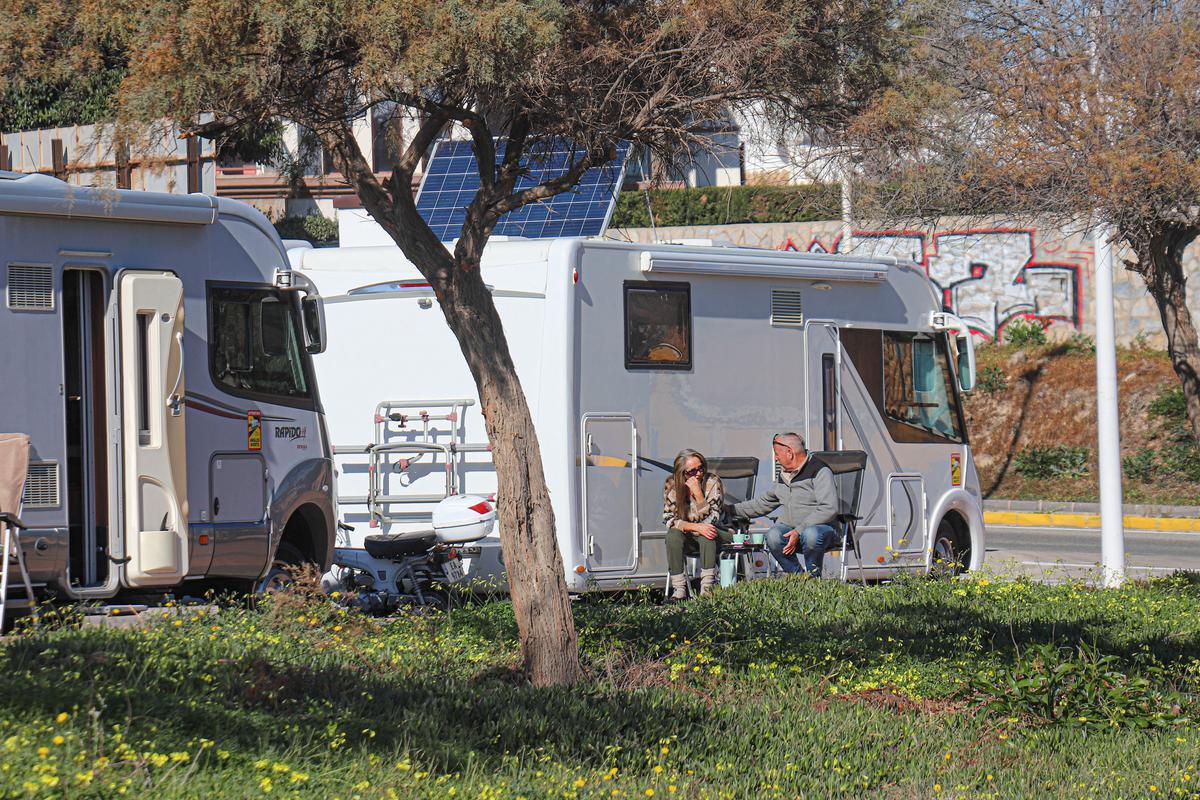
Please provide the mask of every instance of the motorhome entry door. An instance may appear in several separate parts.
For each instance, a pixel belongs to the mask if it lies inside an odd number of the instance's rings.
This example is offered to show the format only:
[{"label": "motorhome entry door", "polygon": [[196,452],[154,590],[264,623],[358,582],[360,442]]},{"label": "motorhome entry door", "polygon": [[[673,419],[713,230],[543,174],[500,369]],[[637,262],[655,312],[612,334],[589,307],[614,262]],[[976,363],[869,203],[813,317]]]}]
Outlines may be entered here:
[{"label": "motorhome entry door", "polygon": [[121,353],[122,430],[124,463],[124,552],[128,558],[124,582],[135,587],[175,584],[187,574],[188,560],[184,394],[184,331],[182,282],[170,272],[126,270],[119,276],[119,310]]},{"label": "motorhome entry door", "polygon": [[582,450],[581,465],[583,538],[588,568],[594,571],[631,570],[638,564],[637,479],[637,432],[633,417],[624,413],[584,414],[582,425]]},{"label": "motorhome entry door", "polygon": [[839,328],[836,324],[814,320],[806,323],[804,328],[806,360],[805,366],[806,386],[806,443],[811,450],[837,451],[842,449],[842,423],[840,417],[841,393],[841,367],[842,357]]}]

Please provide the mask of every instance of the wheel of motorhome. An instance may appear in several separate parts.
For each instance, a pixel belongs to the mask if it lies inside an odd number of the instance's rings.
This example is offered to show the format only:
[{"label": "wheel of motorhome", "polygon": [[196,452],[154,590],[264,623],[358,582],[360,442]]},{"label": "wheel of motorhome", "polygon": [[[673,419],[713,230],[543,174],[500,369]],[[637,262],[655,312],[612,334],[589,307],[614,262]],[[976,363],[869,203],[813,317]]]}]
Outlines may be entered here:
[{"label": "wheel of motorhome", "polygon": [[0,172],[0,263],[4,292],[0,323],[0,375],[6,376],[0,430],[29,434],[31,451],[20,513],[28,528],[27,566],[38,591],[76,600],[200,591],[209,586],[251,586],[270,576],[278,560],[304,561],[328,568],[334,540],[333,471],[311,357],[323,349],[323,306],[313,284],[289,269],[284,246],[266,217],[245,204],[198,194],[172,195],[70,186],[51,177]]},{"label": "wheel of motorhome", "polygon": [[305,562],[303,555],[293,546],[287,543],[281,543],[276,551],[276,555],[267,573],[258,583],[255,588],[255,593],[269,593],[281,590],[295,582],[295,570],[301,567]]},{"label": "wheel of motorhome", "polygon": [[940,522],[934,544],[931,573],[938,576],[952,577],[963,572],[966,567],[965,559],[969,557],[969,544],[959,527],[947,517]]}]

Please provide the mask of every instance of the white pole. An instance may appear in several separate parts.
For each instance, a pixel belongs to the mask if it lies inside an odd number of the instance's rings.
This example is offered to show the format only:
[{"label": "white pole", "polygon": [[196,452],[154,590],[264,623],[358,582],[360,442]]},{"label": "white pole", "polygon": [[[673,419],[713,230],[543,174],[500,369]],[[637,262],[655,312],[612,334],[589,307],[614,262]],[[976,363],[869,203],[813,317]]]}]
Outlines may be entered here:
[{"label": "white pole", "polygon": [[1095,287],[1099,478],[1101,521],[1101,549],[1104,587],[1119,587],[1125,580],[1125,554],[1121,465],[1113,287],[1114,272],[1109,227],[1106,223],[1098,223],[1093,230],[1095,257],[1094,283]]}]

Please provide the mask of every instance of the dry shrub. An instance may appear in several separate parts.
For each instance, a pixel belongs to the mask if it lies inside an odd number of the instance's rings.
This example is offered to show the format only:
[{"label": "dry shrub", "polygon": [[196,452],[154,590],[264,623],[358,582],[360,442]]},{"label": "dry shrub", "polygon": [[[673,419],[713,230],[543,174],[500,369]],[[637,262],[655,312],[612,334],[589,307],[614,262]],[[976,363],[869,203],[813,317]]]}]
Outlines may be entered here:
[{"label": "dry shrub", "polygon": [[651,658],[637,655],[626,650],[618,650],[593,665],[590,671],[593,680],[604,682],[619,691],[631,691],[654,687],[668,687],[673,685],[670,676],[671,671],[666,658]]}]

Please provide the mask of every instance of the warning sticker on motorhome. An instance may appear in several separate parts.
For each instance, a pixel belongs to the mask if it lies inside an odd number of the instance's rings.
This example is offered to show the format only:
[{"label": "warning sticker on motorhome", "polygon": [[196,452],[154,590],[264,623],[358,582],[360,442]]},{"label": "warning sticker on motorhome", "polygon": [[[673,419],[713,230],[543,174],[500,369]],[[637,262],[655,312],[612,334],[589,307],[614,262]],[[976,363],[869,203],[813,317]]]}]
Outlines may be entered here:
[{"label": "warning sticker on motorhome", "polygon": [[257,451],[262,450],[262,415],[261,411],[253,410],[247,411],[247,449]]},{"label": "warning sticker on motorhome", "polygon": [[952,486],[962,486],[962,481],[961,454],[955,453],[950,454],[950,474]]}]

